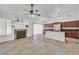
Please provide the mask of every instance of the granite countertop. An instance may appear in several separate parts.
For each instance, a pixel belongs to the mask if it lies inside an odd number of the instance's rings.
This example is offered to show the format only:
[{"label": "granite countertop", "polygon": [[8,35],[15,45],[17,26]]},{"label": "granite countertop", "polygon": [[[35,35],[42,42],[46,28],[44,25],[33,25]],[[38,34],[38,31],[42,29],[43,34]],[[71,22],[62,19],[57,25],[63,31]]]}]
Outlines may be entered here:
[{"label": "granite countertop", "polygon": [[62,31],[79,31],[79,29],[62,29]]},{"label": "granite countertop", "polygon": [[60,32],[71,31],[79,31],[79,30],[45,30],[47,31],[51,31]]},{"label": "granite countertop", "polygon": [[57,30],[46,30],[48,31],[59,32],[63,32],[65,31]]}]

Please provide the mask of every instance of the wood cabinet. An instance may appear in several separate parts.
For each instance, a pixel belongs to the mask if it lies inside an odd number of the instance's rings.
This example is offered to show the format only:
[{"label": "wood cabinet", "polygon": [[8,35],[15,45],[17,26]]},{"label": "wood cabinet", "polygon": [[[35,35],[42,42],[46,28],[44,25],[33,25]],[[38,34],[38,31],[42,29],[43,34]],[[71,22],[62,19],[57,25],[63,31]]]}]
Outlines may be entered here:
[{"label": "wood cabinet", "polygon": [[53,30],[53,23],[49,23],[51,24],[44,24],[44,28],[43,33],[45,34],[46,31],[50,31]]},{"label": "wood cabinet", "polygon": [[62,23],[62,27],[79,27],[79,21],[69,21],[71,22],[66,22]]},{"label": "wood cabinet", "polygon": [[53,28],[53,23],[49,23],[51,24],[44,24],[44,28]]},{"label": "wood cabinet", "polygon": [[78,31],[65,31],[65,36],[67,37],[79,39],[79,35],[78,37],[79,34]]},{"label": "wood cabinet", "polygon": [[[64,23],[63,22],[61,27],[63,31],[65,31],[65,35],[66,37],[76,38],[79,39],[79,29],[74,29],[75,28],[79,27],[79,21],[70,21],[70,22],[64,22]],[[63,28],[66,28],[66,29],[63,29]],[[71,28],[69,29],[69,28]],[[67,29],[68,28],[68,29]],[[72,29],[73,28],[73,29]]]}]

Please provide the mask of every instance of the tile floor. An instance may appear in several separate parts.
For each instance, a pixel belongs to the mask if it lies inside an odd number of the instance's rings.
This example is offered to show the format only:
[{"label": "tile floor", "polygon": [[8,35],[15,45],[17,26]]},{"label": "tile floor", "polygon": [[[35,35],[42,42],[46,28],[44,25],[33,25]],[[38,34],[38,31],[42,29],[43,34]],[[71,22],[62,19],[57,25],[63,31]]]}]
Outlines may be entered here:
[{"label": "tile floor", "polygon": [[0,43],[0,55],[78,55],[79,53],[79,44],[78,43],[76,44],[77,43],[72,43],[72,44],[68,42],[68,44],[66,41],[66,43],[58,41],[56,41],[51,39],[47,39],[43,36],[45,35],[39,35],[37,36],[32,37],[28,38],[25,38],[12,41],[8,41],[3,43]]}]

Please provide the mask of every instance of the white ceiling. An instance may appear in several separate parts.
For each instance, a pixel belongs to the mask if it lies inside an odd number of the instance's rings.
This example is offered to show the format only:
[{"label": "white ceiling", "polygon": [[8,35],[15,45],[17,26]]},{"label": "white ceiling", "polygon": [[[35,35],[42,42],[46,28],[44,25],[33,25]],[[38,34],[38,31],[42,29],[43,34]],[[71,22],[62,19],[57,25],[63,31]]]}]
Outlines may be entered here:
[{"label": "white ceiling", "polygon": [[[67,19],[69,15],[71,17],[77,19],[79,18],[79,5],[77,4],[60,4],[62,5],[58,4],[35,4],[34,7],[34,9],[38,9],[42,17],[43,17],[47,18],[51,16],[52,19],[54,19],[58,17],[58,12],[57,11],[61,12],[60,13],[60,17],[61,16],[66,19],[66,17]],[[7,16],[5,17],[10,16],[24,16],[25,11],[22,9],[25,8],[28,10],[30,10],[30,5],[28,4],[0,4],[0,17],[2,17]]]}]

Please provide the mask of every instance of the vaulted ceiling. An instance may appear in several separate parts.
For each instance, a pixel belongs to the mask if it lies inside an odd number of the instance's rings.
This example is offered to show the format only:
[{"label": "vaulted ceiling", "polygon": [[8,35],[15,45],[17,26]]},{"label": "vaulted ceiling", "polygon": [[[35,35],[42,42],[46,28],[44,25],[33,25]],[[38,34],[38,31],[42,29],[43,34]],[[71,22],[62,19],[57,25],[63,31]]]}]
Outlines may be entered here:
[{"label": "vaulted ceiling", "polygon": [[[41,15],[41,17],[54,19],[58,17],[59,16],[60,16],[65,19],[69,17],[72,17],[69,19],[74,19],[72,18],[77,19],[79,18],[79,5],[77,4],[34,4],[34,9],[38,9]],[[23,17],[25,12],[24,9],[25,8],[28,10],[30,10],[30,5],[28,4],[0,4],[0,17],[2,17],[7,16],[5,17],[10,16],[22,16]],[[58,12],[60,12],[60,15],[58,15]]]}]

